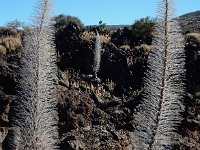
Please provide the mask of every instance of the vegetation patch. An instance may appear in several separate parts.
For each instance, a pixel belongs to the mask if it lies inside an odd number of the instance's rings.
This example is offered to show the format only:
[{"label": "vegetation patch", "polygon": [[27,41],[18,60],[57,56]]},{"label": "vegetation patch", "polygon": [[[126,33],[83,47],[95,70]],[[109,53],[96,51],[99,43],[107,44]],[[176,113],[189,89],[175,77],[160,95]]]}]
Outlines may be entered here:
[{"label": "vegetation patch", "polygon": [[190,39],[196,41],[194,42],[200,43],[200,34],[198,33],[190,33],[186,34],[186,38],[185,36],[186,41]]},{"label": "vegetation patch", "polygon": [[9,35],[11,36],[6,36],[0,37],[0,45],[3,45],[0,47],[5,47],[7,49],[11,50],[15,50],[20,47],[22,46],[22,44],[20,36],[13,36]]}]

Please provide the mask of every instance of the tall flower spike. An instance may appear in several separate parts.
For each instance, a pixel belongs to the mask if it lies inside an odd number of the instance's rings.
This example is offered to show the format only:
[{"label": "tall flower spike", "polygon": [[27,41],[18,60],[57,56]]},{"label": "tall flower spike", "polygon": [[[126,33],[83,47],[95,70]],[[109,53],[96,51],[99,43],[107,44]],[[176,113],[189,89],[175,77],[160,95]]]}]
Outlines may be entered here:
[{"label": "tall flower spike", "polygon": [[100,37],[98,31],[97,32],[95,46],[94,62],[93,69],[96,76],[100,68],[101,56],[101,44]]},{"label": "tall flower spike", "polygon": [[138,111],[135,114],[135,119],[136,127],[134,133],[135,139],[134,145],[134,149],[139,150],[156,150],[173,149],[177,144],[179,140],[179,135],[177,131],[178,127],[182,120],[181,113],[184,111],[183,100],[185,93],[185,86],[183,80],[185,77],[185,57],[183,44],[182,42],[183,38],[180,31],[180,28],[173,14],[174,12],[174,4],[173,0],[162,0],[159,6],[157,24],[154,32],[155,36],[153,42],[154,48],[150,54],[148,60],[148,69],[145,74],[144,85],[144,93],[143,98],[141,104],[137,108]]},{"label": "tall flower spike", "polygon": [[54,82],[57,80],[57,76],[56,55],[54,43],[54,32],[53,23],[51,19],[52,15],[52,4],[50,0],[40,0],[35,8],[35,12],[31,19],[31,26],[30,31],[25,36],[21,62],[21,78],[19,81],[19,86],[17,94],[17,98],[13,104],[12,109],[11,125],[19,129],[19,136],[16,141],[15,145],[16,144],[20,150],[51,150],[58,149],[58,127],[57,129],[58,119],[56,93],[56,87]]}]

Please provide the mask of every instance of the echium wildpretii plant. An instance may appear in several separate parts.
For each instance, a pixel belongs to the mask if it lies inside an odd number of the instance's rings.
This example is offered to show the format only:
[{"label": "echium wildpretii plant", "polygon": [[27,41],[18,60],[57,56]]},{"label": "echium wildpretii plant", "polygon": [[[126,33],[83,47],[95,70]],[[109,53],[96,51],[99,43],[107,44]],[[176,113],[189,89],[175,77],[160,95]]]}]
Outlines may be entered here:
[{"label": "echium wildpretii plant", "polygon": [[25,35],[24,40],[24,45],[22,53],[21,64],[21,79],[19,79],[19,87],[17,93],[17,97],[12,106],[11,125],[19,129],[19,133],[18,133],[14,143],[17,148],[21,150],[49,150],[58,149],[59,140],[58,139],[58,130],[57,126],[58,122],[58,118],[56,94],[56,88],[55,81],[57,80],[57,76],[56,55],[54,43],[54,31],[52,19],[52,4],[51,0],[39,0],[37,5],[34,10],[34,14],[31,19],[30,31]]},{"label": "echium wildpretii plant", "polygon": [[178,127],[180,124],[182,119],[181,114],[184,110],[183,100],[185,93],[185,86],[183,81],[185,77],[185,60],[184,47],[182,42],[183,38],[181,34],[179,25],[174,17],[174,4],[173,0],[161,0],[159,7],[157,22],[155,27],[153,43],[154,47],[148,58],[148,69],[146,72],[144,82],[144,89],[143,98],[140,105],[138,105],[137,110],[134,117],[136,125],[134,133],[134,150],[156,150],[175,149],[179,141]]},{"label": "echium wildpretii plant", "polygon": [[101,43],[100,36],[97,30],[96,40],[95,45],[95,50],[93,64],[93,70],[96,77],[97,77],[97,74],[100,68],[101,56]]}]

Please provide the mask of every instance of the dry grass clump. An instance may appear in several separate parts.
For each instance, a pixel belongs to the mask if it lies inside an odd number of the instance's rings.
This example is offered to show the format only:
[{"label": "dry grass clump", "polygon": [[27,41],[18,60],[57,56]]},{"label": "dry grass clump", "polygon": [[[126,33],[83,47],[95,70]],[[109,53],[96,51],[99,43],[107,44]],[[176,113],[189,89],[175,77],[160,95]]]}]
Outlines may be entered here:
[{"label": "dry grass clump", "polygon": [[100,35],[101,43],[109,43],[111,39],[111,37],[110,36],[106,34],[107,35]]},{"label": "dry grass clump", "polygon": [[4,37],[0,37],[0,42],[1,48],[3,45],[6,49],[11,50],[15,50],[20,47],[21,47],[22,44],[20,36],[2,36]]},{"label": "dry grass clump", "polygon": [[135,50],[142,50],[147,54],[152,50],[153,46],[152,45],[142,44],[139,46],[134,47],[137,49]]},{"label": "dry grass clump", "polygon": [[94,32],[90,31],[86,31],[82,33],[81,38],[82,40],[89,41],[93,41],[91,40],[95,39],[96,34]]},{"label": "dry grass clump", "polygon": [[3,55],[7,54],[6,53],[6,48],[2,45],[0,45],[0,56]]},{"label": "dry grass clump", "polygon": [[[92,31],[86,31],[82,33],[81,38],[83,40],[87,41],[91,41],[95,40],[96,37],[96,33]],[[107,35],[100,35],[101,44],[102,43],[106,43],[110,42],[111,38],[110,36],[106,34]]]},{"label": "dry grass clump", "polygon": [[5,54],[9,51],[14,51],[23,45],[22,44],[20,33],[17,29],[13,29],[0,27],[0,55],[7,55]]},{"label": "dry grass clump", "polygon": [[120,49],[129,50],[131,49],[129,45],[127,44],[123,44],[125,45],[120,46]]},{"label": "dry grass clump", "polygon": [[186,42],[188,39],[191,39],[197,42],[198,43],[200,43],[200,34],[198,33],[189,33],[187,34],[186,34],[185,38]]}]

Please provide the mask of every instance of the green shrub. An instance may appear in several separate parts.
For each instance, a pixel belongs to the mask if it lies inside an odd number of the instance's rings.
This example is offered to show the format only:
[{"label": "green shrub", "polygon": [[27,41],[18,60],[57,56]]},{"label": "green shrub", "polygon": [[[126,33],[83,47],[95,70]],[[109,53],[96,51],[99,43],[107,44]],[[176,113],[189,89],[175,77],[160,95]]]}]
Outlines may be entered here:
[{"label": "green shrub", "polygon": [[23,28],[24,27],[24,23],[16,19],[16,20],[8,22],[7,21],[6,27],[16,29]]},{"label": "green shrub", "polygon": [[153,35],[153,28],[155,24],[155,19],[151,19],[150,17],[145,17],[147,18],[142,18],[138,20],[135,21],[131,27],[132,32],[131,39],[132,43],[134,43],[134,45],[148,44],[150,45],[152,41]]},{"label": "green shrub", "polygon": [[77,24],[82,30],[84,27],[84,25],[79,18],[73,16],[61,14],[55,17],[54,18],[55,24],[55,28],[58,29],[62,28],[66,26],[70,23],[74,23]]},{"label": "green shrub", "polygon": [[106,23],[103,23],[100,19],[99,24],[99,29],[100,31],[104,31],[106,28]]}]

